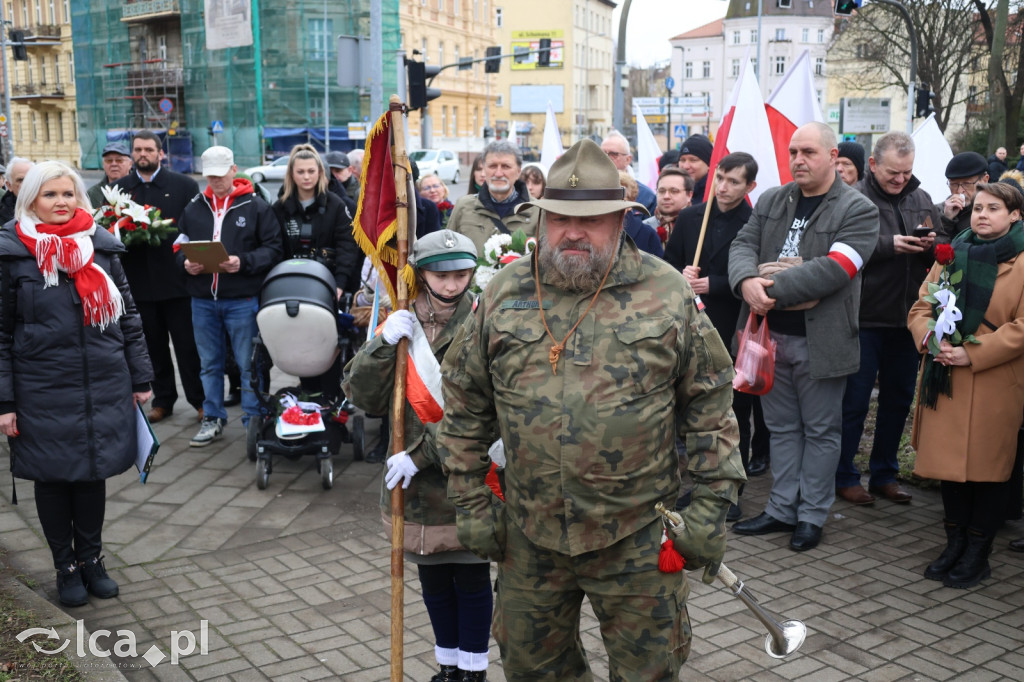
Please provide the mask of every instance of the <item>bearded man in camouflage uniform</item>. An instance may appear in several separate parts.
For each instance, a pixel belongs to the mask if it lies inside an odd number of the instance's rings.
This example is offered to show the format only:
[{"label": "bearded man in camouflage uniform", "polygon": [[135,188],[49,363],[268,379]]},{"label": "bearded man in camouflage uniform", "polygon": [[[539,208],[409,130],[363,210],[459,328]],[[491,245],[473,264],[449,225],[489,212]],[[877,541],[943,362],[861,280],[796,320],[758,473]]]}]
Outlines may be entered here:
[{"label": "bearded man in camouflage uniform", "polygon": [[[445,411],[438,436],[456,509],[459,538],[466,547],[499,563],[493,634],[499,646],[506,677],[511,680],[591,680],[578,630],[582,597],[588,597],[599,620],[613,680],[675,680],[689,652],[691,631],[685,604],[689,589],[683,572],[659,572],[658,562],[663,526],[654,504],[674,505],[680,485],[675,436],[685,438],[694,485],[693,503],[685,512],[686,532],[677,544],[690,569],[704,568],[705,583],[714,580],[725,550],[725,516],[745,475],[737,449],[738,429],[731,407],[733,370],[729,354],[680,273],[662,261],[639,251],[622,231],[624,210],[640,205],[625,201],[614,165],[591,140],[581,140],[552,166],[544,198],[531,202],[543,211],[538,254],[507,265],[489,283],[473,316],[462,327],[443,363]],[[504,504],[485,486],[494,429],[500,430],[506,453]]]}]

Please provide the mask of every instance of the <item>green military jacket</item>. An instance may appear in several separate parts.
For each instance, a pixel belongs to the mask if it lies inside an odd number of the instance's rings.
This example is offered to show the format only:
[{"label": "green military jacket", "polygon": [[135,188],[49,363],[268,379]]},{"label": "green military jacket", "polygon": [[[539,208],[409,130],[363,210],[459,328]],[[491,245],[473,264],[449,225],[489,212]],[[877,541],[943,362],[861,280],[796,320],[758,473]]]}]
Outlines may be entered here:
[{"label": "green military jacket", "polygon": [[[696,482],[705,484],[725,502],[734,502],[744,474],[738,451],[738,427],[731,408],[733,368],[729,354],[707,316],[697,309],[692,291],[681,274],[661,260],[639,251],[630,240],[624,240],[619,257],[592,309],[568,340],[554,375],[548,356],[553,343],[542,324],[532,270],[533,258],[521,258],[500,271],[489,284],[474,316],[465,322],[443,364],[445,411],[437,436],[449,478],[450,498],[482,486],[490,461],[486,453],[496,424],[504,441],[507,460],[504,483],[507,516],[534,544],[573,556],[610,546],[656,519],[655,503],[674,504],[681,484],[675,435],[685,438],[691,474]],[[590,304],[593,293],[577,294],[554,288],[541,273],[542,296],[548,327],[560,342]]]},{"label": "green military jacket", "polygon": [[[537,236],[537,227],[540,210],[533,206],[521,209],[518,213],[512,213],[501,220],[496,212],[487,207],[479,195],[467,195],[457,201],[448,219],[447,228],[473,239],[478,254],[483,255],[484,245],[490,237],[500,233],[494,221],[500,221],[509,233],[513,233],[518,229],[522,229],[528,238]],[[529,200],[529,196],[523,183],[517,181],[516,186],[525,200]]]},{"label": "green military jacket", "polygon": [[[422,554],[462,548],[456,539],[454,506],[447,498],[447,479],[442,470],[438,450],[435,444],[436,424],[423,424],[407,401],[405,411],[405,450],[419,469],[405,493],[406,549]],[[396,350],[397,346],[385,343],[381,333],[367,342],[346,366],[342,388],[346,396],[358,407],[371,414],[384,414],[391,418]],[[460,302],[453,316],[430,345],[439,363],[463,320],[472,314],[473,297],[467,294]],[[390,515],[390,493],[382,482],[381,505],[383,513]]]}]

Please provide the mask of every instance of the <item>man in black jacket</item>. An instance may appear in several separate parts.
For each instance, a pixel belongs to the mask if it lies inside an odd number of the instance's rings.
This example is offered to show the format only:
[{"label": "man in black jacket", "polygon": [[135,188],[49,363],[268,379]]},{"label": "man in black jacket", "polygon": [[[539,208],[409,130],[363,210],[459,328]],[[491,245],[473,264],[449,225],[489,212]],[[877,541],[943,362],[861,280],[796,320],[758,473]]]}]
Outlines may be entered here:
[{"label": "man in black jacket", "polygon": [[[706,205],[702,203],[684,209],[680,212],[666,248],[665,260],[682,272],[705,305],[705,311],[728,348],[735,337],[741,303],[732,293],[728,279],[729,248],[734,238],[750,217],[752,210],[745,197],[756,187],[757,163],[748,153],[737,152],[722,157],[716,169],[716,189],[698,264],[693,264]],[[770,451],[770,435],[764,421],[759,396],[733,391],[733,406],[740,428],[740,454],[748,475],[761,475],[767,471]],[[730,508],[727,518],[732,521],[739,519],[742,513],[738,503]],[[751,427],[751,415],[754,423],[753,434]]]},{"label": "man in black jacket", "polygon": [[[933,249],[940,217],[930,197],[912,173],[915,155],[914,141],[906,133],[894,131],[882,136],[876,143],[869,161],[869,172],[855,187],[877,207],[879,212],[879,237],[871,257],[863,268],[859,315],[860,369],[848,376],[843,402],[843,423],[840,459],[836,474],[836,494],[855,505],[872,504],[878,495],[897,503],[908,504],[913,497],[895,481],[899,468],[897,453],[913,397],[919,360],[918,339],[914,339],[906,326],[909,309],[917,299],[920,286],[933,262]],[[861,473],[854,463],[877,377],[879,388],[874,440],[870,456],[870,477],[867,491],[861,484]]]},{"label": "man in black jacket", "polygon": [[13,220],[17,196],[26,175],[34,164],[28,159],[20,157],[14,157],[10,161],[4,173],[3,179],[7,190],[0,199],[0,227]]},{"label": "man in black jacket", "polygon": [[186,290],[192,297],[192,314],[196,343],[201,361],[204,418],[197,434],[190,442],[191,447],[204,447],[220,437],[227,418],[224,404],[225,334],[231,346],[242,377],[242,393],[243,425],[257,414],[258,402],[248,383],[253,338],[256,332],[257,299],[264,275],[283,258],[281,227],[269,205],[255,194],[251,182],[235,178],[237,170],[231,149],[214,145],[202,154],[202,171],[208,182],[207,190],[195,196],[183,212],[179,226],[179,242],[200,241],[220,241],[229,255],[216,273],[206,271],[202,263],[189,261],[184,247],[177,254],[177,263],[186,274]]},{"label": "man in black jacket", "polygon": [[[163,240],[159,246],[132,246],[122,257],[125,272],[142,320],[148,349],[155,376],[152,386],[154,395],[149,417],[151,422],[158,422],[171,415],[178,397],[169,340],[173,342],[174,354],[186,400],[202,416],[203,392],[200,377],[200,365],[193,335],[191,305],[185,288],[183,275],[175,265],[172,236]],[[164,154],[159,136],[144,129],[135,134],[132,143],[134,170],[114,183],[137,203],[150,205],[160,209],[163,218],[174,219],[176,228],[185,207],[199,192],[198,184],[192,178],[160,166]]]},{"label": "man in black jacket", "polygon": [[947,183],[951,193],[944,201],[936,204],[936,209],[941,212],[941,229],[937,233],[947,242],[964,230],[969,228],[977,184],[988,182],[990,178],[988,174],[988,164],[982,155],[972,150],[955,155],[948,163],[945,172]]}]

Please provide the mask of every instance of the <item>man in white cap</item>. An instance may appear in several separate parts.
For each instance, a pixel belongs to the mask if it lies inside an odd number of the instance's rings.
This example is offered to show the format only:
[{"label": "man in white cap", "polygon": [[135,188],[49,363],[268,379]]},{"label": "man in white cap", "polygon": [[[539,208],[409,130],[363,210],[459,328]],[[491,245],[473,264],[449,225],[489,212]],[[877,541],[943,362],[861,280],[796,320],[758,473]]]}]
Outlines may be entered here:
[{"label": "man in white cap", "polygon": [[[675,680],[690,649],[690,624],[685,606],[688,586],[677,554],[673,566],[658,567],[664,527],[655,504],[674,505],[680,484],[676,436],[685,439],[695,486],[691,504],[684,513],[685,531],[674,542],[690,570],[704,568],[704,582],[712,582],[724,555],[726,514],[745,475],[737,448],[738,428],[731,409],[733,368],[728,352],[682,274],[658,258],[642,252],[622,233],[625,211],[639,205],[625,200],[616,166],[593,141],[584,138],[553,163],[543,197],[524,204],[542,215],[538,252],[506,265],[487,285],[475,314],[461,329],[443,363],[444,414],[438,432],[460,539],[473,553],[500,562],[493,631],[507,679],[591,679],[578,623],[583,596],[588,597],[601,624],[611,680]],[[503,504],[485,483],[495,431],[500,433],[506,456]]]},{"label": "man in white cap", "polygon": [[193,447],[203,447],[221,437],[227,416],[224,405],[225,335],[231,345],[242,379],[243,424],[257,414],[257,400],[248,382],[259,290],[266,273],[282,259],[283,249],[280,225],[269,205],[256,194],[250,181],[235,177],[237,170],[231,149],[214,145],[202,154],[202,171],[208,182],[207,190],[195,196],[183,212],[179,225],[179,242],[198,241],[217,241],[222,243],[228,255],[227,260],[219,264],[217,272],[210,272],[200,263],[191,263],[183,249],[177,252],[177,262],[186,274],[186,288],[192,297],[192,316],[196,343],[201,361],[201,376],[204,393],[204,416],[199,431],[189,444]]}]

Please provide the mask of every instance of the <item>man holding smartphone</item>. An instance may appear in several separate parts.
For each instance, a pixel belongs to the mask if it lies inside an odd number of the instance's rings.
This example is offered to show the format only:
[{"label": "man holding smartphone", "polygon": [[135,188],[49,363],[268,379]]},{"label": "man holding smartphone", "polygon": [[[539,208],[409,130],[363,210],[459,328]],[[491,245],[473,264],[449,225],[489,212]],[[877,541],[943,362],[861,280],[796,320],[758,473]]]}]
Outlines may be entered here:
[{"label": "man holding smartphone", "polygon": [[[843,402],[843,426],[841,456],[836,475],[837,495],[850,503],[859,505],[872,504],[878,495],[897,503],[909,503],[912,497],[895,481],[899,469],[897,451],[913,397],[919,357],[915,341],[907,328],[907,316],[933,260],[933,248],[941,218],[930,197],[913,174],[915,147],[910,135],[900,132],[891,132],[878,139],[869,162],[869,172],[855,187],[879,209],[879,239],[863,271],[859,326],[861,362],[859,371],[848,376]],[[874,442],[871,450],[869,487],[866,491],[861,483],[861,473],[854,463],[876,378],[880,381]]]}]

